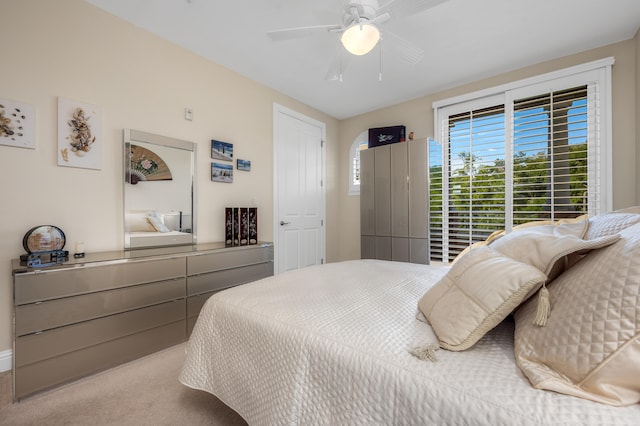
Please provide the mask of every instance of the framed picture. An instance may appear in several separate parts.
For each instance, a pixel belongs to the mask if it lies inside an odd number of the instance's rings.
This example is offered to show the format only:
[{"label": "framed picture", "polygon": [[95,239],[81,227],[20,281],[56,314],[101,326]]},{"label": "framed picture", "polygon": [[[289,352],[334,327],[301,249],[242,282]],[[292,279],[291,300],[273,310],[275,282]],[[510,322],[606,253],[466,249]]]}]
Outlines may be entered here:
[{"label": "framed picture", "polygon": [[237,169],[241,171],[251,171],[251,162],[252,161],[248,160],[237,159]]},{"label": "framed picture", "polygon": [[226,161],[233,161],[233,144],[216,140],[211,140],[211,158],[214,159]]},{"label": "framed picture", "polygon": [[58,102],[58,165],[62,166],[95,169],[101,169],[102,153],[101,112],[98,106],[79,102],[59,97]]},{"label": "framed picture", "polygon": [[35,137],[35,107],[30,105],[9,100],[0,99],[0,145],[5,145],[24,148],[35,149],[36,140]]},{"label": "framed picture", "polygon": [[211,165],[211,180],[216,182],[233,183],[233,165],[229,164],[224,164],[212,162]]}]

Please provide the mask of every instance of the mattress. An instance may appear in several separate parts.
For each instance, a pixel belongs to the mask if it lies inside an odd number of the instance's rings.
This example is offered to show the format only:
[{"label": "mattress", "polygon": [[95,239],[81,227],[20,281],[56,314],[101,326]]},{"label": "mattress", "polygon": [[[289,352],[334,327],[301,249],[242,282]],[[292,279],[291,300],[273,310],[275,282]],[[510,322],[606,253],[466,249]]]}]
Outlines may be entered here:
[{"label": "mattress", "polygon": [[168,232],[131,232],[127,234],[130,242],[129,245],[132,248],[139,248],[156,246],[190,244],[193,242],[193,238],[192,234],[178,231],[170,231]]},{"label": "mattress", "polygon": [[187,357],[179,379],[186,386],[213,394],[239,413],[250,424],[265,425],[320,424],[365,424],[406,425],[413,424],[524,425],[547,424],[640,424],[640,405],[618,408],[548,391],[534,389],[515,364],[513,349],[513,320],[507,319],[465,352],[436,351],[437,362],[416,359],[408,352],[411,348],[435,342],[435,336],[429,325],[417,319],[417,301],[449,268],[375,260],[358,260],[308,267],[226,290],[211,297],[203,307],[187,346]]}]

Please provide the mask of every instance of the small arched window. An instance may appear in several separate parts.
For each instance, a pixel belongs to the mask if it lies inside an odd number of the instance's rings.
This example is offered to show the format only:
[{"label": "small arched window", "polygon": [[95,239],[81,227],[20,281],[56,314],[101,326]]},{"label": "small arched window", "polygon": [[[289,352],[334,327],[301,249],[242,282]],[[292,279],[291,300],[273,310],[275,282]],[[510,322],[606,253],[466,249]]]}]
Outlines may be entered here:
[{"label": "small arched window", "polygon": [[360,151],[368,148],[368,131],[364,131],[355,139],[351,146],[349,160],[349,195],[360,195]]}]

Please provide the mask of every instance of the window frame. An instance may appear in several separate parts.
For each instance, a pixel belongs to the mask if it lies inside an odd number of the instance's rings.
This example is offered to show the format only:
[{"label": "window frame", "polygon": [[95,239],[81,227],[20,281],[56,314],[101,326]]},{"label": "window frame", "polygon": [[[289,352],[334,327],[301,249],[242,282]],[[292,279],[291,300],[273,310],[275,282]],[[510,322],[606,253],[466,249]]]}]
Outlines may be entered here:
[{"label": "window frame", "polygon": [[[611,77],[611,68],[614,62],[614,57],[603,59],[521,80],[487,89],[437,101],[432,104],[434,111],[434,134],[442,146],[442,171],[443,201],[448,199],[450,189],[448,185],[448,162],[445,156],[448,149],[448,117],[457,114],[499,104],[504,105],[505,117],[505,140],[509,142],[506,148],[505,163],[512,163],[513,135],[512,121],[514,100],[534,96],[546,91],[550,92],[580,85],[596,85],[598,89],[596,94],[598,106],[598,125],[595,137],[597,146],[597,164],[589,164],[598,175],[598,198],[590,201],[588,213],[593,214],[610,211],[612,207],[612,180]],[[513,220],[512,211],[507,209],[505,219],[508,231]],[[443,218],[449,217],[449,202],[443,202]],[[442,227],[443,239],[449,231],[447,224],[449,220],[443,220]],[[511,197],[512,181],[507,181],[506,198]],[[446,262],[446,244],[443,240],[443,258]],[[431,251],[431,240],[429,246]]]},{"label": "window frame", "polygon": [[[354,164],[357,155],[358,157],[361,150],[362,150],[361,145],[366,142],[368,145],[368,130],[364,131],[357,136],[351,145],[350,150],[348,167],[349,165],[349,189],[348,194],[349,196],[356,195],[360,195],[360,183],[355,183],[355,170],[356,166]],[[358,164],[358,172],[359,170],[359,162]]]}]

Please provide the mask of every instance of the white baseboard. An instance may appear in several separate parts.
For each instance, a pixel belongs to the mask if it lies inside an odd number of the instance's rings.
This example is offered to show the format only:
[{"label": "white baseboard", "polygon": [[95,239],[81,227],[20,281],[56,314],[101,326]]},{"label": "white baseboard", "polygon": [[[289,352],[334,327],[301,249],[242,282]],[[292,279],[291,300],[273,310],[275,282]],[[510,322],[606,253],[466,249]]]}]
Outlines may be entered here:
[{"label": "white baseboard", "polygon": [[12,350],[6,350],[1,352],[0,353],[0,372],[3,372],[8,371],[12,369]]}]

